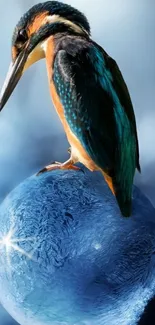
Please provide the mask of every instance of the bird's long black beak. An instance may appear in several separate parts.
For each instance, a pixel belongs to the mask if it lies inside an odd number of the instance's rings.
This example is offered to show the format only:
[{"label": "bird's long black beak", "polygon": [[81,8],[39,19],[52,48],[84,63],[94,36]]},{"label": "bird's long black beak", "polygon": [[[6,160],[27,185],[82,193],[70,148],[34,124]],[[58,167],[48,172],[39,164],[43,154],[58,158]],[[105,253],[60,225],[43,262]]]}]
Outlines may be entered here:
[{"label": "bird's long black beak", "polygon": [[26,49],[24,49],[18,56],[14,63],[11,63],[8,73],[0,94],[0,111],[1,111],[11,95],[16,86],[22,75],[22,74],[26,60],[27,60],[28,54]]}]

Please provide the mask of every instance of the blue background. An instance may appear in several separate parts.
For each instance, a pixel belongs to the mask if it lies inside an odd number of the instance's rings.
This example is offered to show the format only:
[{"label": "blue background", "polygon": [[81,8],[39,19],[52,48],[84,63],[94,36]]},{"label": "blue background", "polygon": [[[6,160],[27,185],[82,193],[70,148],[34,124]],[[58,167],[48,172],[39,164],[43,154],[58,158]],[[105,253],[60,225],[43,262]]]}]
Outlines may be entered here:
[{"label": "blue background", "polygon": [[[98,0],[94,1],[84,0],[70,0],[69,3],[83,11],[87,16],[90,21],[92,28],[92,37],[103,46],[108,53],[116,59],[122,71],[130,91],[135,110],[137,121],[140,146],[140,152],[142,171],[142,175],[136,177],[136,182],[155,205],[155,151],[154,149],[155,137],[154,123],[155,119],[155,108],[154,110],[155,96],[154,88],[155,80],[155,65],[154,61],[155,53],[154,37],[155,23],[155,3],[151,0],[143,0],[135,2],[134,0]],[[62,160],[66,158],[68,145],[59,120],[52,106],[48,88],[48,84],[46,73],[45,63],[43,60],[32,67],[25,74],[5,108],[0,115],[0,198],[1,200],[18,184],[27,177],[31,175],[47,164],[54,160]],[[1,46],[0,59],[0,87],[2,86],[10,61],[10,46],[13,29],[22,14],[30,7],[39,1],[27,0],[1,0],[0,21],[0,42]],[[0,313],[0,324],[5,325],[10,325],[15,324],[6,313],[2,309]]]}]

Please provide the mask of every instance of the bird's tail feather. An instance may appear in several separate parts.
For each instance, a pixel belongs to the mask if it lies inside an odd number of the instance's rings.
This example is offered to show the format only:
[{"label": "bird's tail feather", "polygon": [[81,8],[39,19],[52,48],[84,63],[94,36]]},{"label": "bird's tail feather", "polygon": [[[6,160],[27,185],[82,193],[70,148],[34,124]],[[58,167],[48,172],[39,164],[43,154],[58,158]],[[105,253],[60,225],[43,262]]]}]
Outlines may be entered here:
[{"label": "bird's tail feather", "polygon": [[122,214],[125,217],[130,217],[132,210],[132,203],[131,196],[129,197],[130,196],[125,196],[125,193],[123,193],[123,190],[118,187],[117,188],[115,194],[116,198]]},{"label": "bird's tail feather", "polygon": [[119,206],[121,212],[124,217],[128,217],[131,215],[132,207],[132,198],[131,200],[132,193],[132,188],[130,192],[131,193],[126,193],[125,189],[124,192],[120,183],[115,181],[114,183],[113,180],[113,179],[102,170],[101,171],[101,172],[108,185],[112,192],[115,196]]}]

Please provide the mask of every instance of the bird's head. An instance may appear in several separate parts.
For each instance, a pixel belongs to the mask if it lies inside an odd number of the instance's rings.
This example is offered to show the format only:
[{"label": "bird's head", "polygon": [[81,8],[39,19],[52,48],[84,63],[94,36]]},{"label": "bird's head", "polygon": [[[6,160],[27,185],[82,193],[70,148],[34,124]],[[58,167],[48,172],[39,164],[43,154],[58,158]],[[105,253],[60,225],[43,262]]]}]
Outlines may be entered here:
[{"label": "bird's head", "polygon": [[74,8],[69,5],[56,1],[49,1],[47,2],[41,3],[34,6],[26,13],[25,13],[16,26],[13,34],[12,43],[12,61],[5,81],[0,95],[0,109],[1,111],[9,98],[22,75],[27,68],[40,59],[45,57],[45,53],[46,47],[45,45],[48,38],[59,33],[67,33],[89,37],[90,33],[90,29],[89,24],[85,16],[81,12]]}]

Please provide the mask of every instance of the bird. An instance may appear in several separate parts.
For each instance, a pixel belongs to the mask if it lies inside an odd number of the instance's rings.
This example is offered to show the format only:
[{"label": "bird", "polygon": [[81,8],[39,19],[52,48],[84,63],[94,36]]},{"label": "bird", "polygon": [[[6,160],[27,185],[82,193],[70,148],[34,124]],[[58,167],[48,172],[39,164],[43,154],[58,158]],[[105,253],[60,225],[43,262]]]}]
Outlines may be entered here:
[{"label": "bird", "polygon": [[129,217],[132,213],[132,189],[136,168],[140,173],[138,136],[134,111],[128,88],[116,61],[98,44],[92,39],[90,25],[87,18],[82,12],[68,4],[57,1],[48,1],[33,6],[21,17],[15,28],[13,33],[11,50],[12,54],[12,61],[0,95],[0,112],[5,105],[23,74],[30,66],[39,60],[45,58],[50,92],[54,106],[61,121],[70,146],[70,158],[63,163],[55,162],[42,169],[38,174],[57,169],[80,169],[75,164],[79,162],[92,171],[100,171],[117,201],[122,216]]}]

